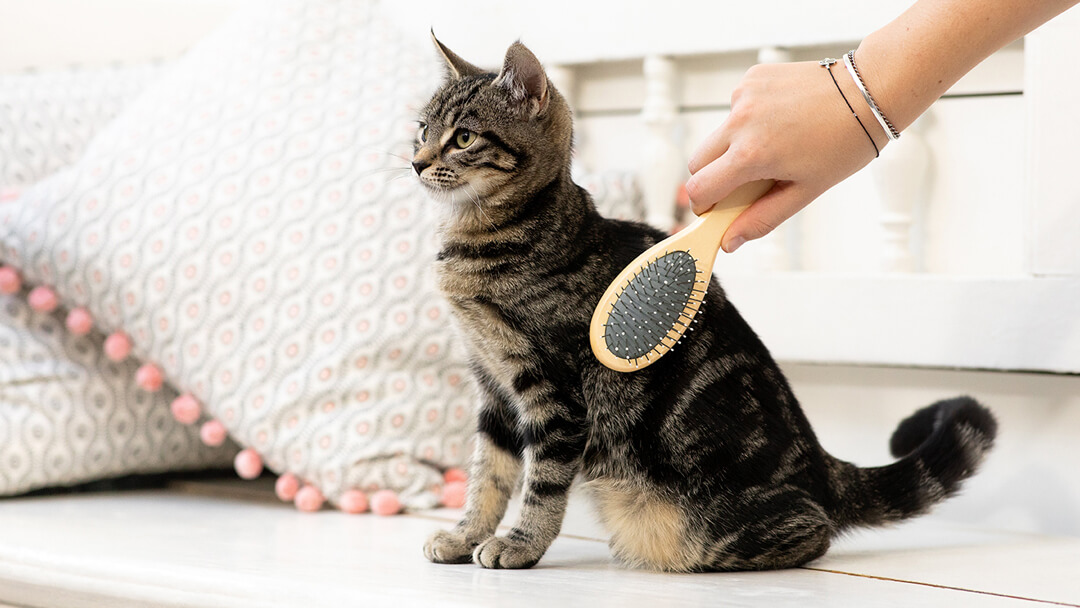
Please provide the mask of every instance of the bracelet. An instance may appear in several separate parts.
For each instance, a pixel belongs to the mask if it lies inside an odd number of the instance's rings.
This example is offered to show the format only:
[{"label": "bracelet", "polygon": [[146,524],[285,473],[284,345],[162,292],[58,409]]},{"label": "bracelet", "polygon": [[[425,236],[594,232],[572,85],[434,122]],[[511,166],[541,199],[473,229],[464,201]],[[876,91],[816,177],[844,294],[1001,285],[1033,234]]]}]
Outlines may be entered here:
[{"label": "bracelet", "polygon": [[866,87],[862,78],[854,61],[854,50],[850,50],[843,58],[844,63],[852,78],[857,85],[875,117],[883,129],[884,129],[889,140],[895,140],[899,138],[900,134],[886,117],[877,105]]},{"label": "bracelet", "polygon": [[851,112],[864,132],[867,136],[875,151],[875,158],[880,157],[880,152],[876,143],[863,123],[846,98],[835,77],[831,71],[831,66],[837,62],[837,59],[828,58],[824,58],[817,63],[827,70],[835,86],[848,108]]}]

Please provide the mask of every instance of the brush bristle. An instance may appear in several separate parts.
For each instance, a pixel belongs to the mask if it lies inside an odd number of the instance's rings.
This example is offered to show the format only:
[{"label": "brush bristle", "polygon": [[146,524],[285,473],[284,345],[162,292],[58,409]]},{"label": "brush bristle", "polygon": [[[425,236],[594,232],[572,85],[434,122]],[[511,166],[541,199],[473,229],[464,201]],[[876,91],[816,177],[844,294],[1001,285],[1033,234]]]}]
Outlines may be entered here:
[{"label": "brush bristle", "polygon": [[628,283],[614,301],[605,328],[604,340],[609,351],[616,356],[630,361],[643,357],[648,357],[661,345],[671,348],[681,336],[691,319],[684,312],[688,304],[700,299],[704,292],[704,286],[699,286],[698,273],[694,257],[685,251],[672,251],[645,265]]}]

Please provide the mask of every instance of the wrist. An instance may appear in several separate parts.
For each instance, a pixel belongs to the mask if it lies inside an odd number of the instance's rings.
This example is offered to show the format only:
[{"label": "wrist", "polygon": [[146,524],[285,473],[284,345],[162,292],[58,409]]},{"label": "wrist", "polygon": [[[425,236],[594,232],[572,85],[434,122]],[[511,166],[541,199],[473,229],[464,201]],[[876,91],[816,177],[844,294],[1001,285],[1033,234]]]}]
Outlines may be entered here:
[{"label": "wrist", "polygon": [[879,107],[875,99],[866,86],[855,60],[854,55],[855,51],[851,50],[843,56],[842,60],[848,73],[852,80],[857,86],[861,94],[863,99],[881,128],[885,131],[886,135],[890,141],[900,138],[898,130]]},{"label": "wrist", "polygon": [[851,110],[855,112],[859,122],[866,133],[874,143],[874,147],[878,150],[883,149],[890,139],[877,120],[868,104],[864,101],[863,94],[849,73],[842,58],[837,58],[831,69],[843,96],[850,106]]},{"label": "wrist", "polygon": [[[872,98],[881,116],[899,132],[911,124],[926,108],[916,105],[914,95],[900,93],[902,80],[905,76],[902,71],[903,66],[897,66],[890,60],[888,52],[878,40],[875,32],[866,38],[856,49],[852,58],[864,88]],[[868,103],[860,90],[857,98],[873,117]],[[871,118],[885,138],[887,137],[885,128],[876,117]],[[856,78],[855,74],[850,74],[851,80]],[[853,86],[858,87],[853,81]]]}]

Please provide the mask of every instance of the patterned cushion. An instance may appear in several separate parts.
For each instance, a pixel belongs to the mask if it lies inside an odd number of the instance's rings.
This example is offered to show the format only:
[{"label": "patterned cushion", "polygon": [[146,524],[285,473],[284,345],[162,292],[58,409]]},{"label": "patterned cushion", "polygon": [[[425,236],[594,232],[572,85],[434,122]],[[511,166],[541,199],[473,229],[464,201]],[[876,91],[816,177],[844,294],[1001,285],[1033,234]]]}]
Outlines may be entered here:
[{"label": "patterned cushion", "polygon": [[[0,497],[46,488],[75,485],[120,476],[228,467],[238,448],[231,442],[216,448],[204,446],[193,428],[179,424],[168,413],[169,400],[177,395],[170,387],[157,394],[140,393],[131,381],[135,362],[113,363],[101,355],[101,334],[78,336],[66,332],[58,316],[33,312],[21,297],[0,296]],[[0,75],[0,203],[15,204],[20,189],[76,162],[92,136],[113,119],[163,68],[156,64],[124,67]]]},{"label": "patterned cushion", "polygon": [[433,506],[442,467],[462,464],[471,427],[471,400],[457,343],[447,324],[447,309],[434,292],[428,264],[435,250],[425,205],[403,163],[415,130],[414,109],[440,78],[428,49],[406,48],[371,2],[272,2],[247,7],[179,62],[94,139],[81,163],[28,190],[21,204],[0,206],[4,260],[20,269],[28,283],[53,285],[67,306],[86,306],[105,331],[124,330],[133,340],[136,356],[157,363],[168,381],[193,394],[240,444],[255,448],[273,471],[291,473],[315,485],[331,501],[353,488],[396,490],[407,506]]},{"label": "patterned cushion", "polygon": [[203,446],[193,428],[176,423],[169,414],[169,402],[176,394],[169,389],[151,395],[136,389],[130,378],[135,368],[134,362],[112,363],[101,354],[102,337],[97,333],[79,337],[65,331],[58,316],[33,312],[22,298],[3,295],[0,299],[0,496],[10,496],[42,488],[71,485],[125,475],[227,467],[237,450],[232,443],[216,448]]},{"label": "patterned cushion", "polygon": [[26,187],[75,162],[81,157],[91,137],[116,117],[124,106],[137,96],[164,69],[156,64],[84,70],[74,69],[22,74],[0,74],[0,187]]}]

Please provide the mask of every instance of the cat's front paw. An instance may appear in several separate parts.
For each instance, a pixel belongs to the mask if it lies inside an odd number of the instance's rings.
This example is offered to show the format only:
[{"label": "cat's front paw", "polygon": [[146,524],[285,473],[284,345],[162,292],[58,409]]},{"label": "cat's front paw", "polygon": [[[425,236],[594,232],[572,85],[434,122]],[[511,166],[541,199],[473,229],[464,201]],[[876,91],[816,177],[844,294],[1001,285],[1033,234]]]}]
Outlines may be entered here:
[{"label": "cat's front paw", "polygon": [[538,562],[545,551],[522,541],[513,540],[503,537],[492,537],[480,543],[475,549],[472,557],[473,561],[486,568],[497,569],[521,569],[530,568]]},{"label": "cat's front paw", "polygon": [[424,554],[431,562],[447,564],[460,564],[472,562],[473,549],[478,545],[473,542],[469,542],[464,534],[459,532],[440,530],[432,535],[424,545]]}]

